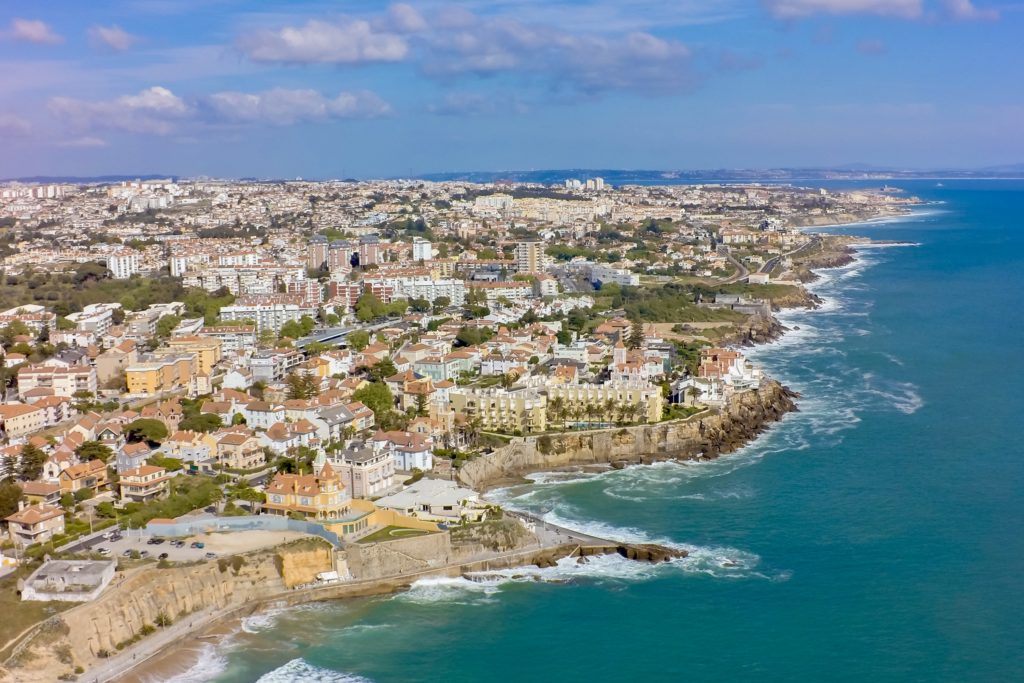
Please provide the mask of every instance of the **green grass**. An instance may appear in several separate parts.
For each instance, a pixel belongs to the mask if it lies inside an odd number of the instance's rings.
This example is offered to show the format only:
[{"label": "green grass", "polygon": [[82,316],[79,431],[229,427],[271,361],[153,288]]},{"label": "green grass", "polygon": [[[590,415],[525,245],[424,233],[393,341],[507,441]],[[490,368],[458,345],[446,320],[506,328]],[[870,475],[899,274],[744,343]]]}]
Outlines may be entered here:
[{"label": "green grass", "polygon": [[5,615],[0,622],[0,658],[4,658],[10,654],[9,641],[20,634],[26,629],[54,615],[75,605],[77,603],[61,602],[21,601],[16,589],[18,579],[25,578],[40,565],[36,563],[25,563],[13,573],[0,581],[0,613]]},{"label": "green grass", "polygon": [[430,534],[432,532],[418,529],[412,529],[395,526],[387,526],[359,540],[359,543],[367,544],[404,538],[408,538]]}]

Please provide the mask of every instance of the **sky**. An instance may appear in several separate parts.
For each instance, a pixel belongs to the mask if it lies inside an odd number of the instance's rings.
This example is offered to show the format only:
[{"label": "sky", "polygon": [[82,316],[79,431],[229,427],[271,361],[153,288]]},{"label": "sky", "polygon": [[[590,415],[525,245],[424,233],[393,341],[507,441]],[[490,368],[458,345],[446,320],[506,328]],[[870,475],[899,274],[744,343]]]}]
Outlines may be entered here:
[{"label": "sky", "polygon": [[1024,0],[472,0],[423,2],[203,0],[3,0],[0,14],[0,177],[161,173],[188,176],[287,178],[396,177],[435,172],[574,168],[679,169],[833,167],[854,164],[906,168],[980,168],[1024,161]]}]

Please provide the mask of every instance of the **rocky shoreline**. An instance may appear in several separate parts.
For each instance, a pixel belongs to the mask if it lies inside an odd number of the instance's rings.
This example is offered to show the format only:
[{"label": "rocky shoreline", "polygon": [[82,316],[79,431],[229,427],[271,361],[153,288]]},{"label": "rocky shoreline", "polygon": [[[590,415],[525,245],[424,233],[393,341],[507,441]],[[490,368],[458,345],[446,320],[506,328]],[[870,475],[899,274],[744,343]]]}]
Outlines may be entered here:
[{"label": "rocky shoreline", "polygon": [[759,389],[738,394],[721,410],[710,410],[682,420],[627,427],[563,433],[518,439],[507,446],[468,462],[459,473],[460,480],[467,486],[481,491],[515,482],[525,482],[528,474],[567,468],[603,465],[620,467],[630,464],[650,464],[655,462],[711,459],[739,449],[789,412],[797,410],[795,393],[774,380],[766,380]]}]

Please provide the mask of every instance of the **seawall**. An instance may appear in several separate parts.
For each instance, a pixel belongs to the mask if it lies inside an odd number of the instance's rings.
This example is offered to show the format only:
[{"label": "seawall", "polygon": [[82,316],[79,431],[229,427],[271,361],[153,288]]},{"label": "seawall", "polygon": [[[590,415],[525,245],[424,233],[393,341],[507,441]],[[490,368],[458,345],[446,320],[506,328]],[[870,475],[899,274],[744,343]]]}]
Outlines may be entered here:
[{"label": "seawall", "polygon": [[648,464],[659,461],[710,458],[733,451],[747,443],[768,426],[796,408],[794,393],[774,380],[768,380],[758,389],[738,394],[722,409],[699,414],[687,419],[654,424],[555,434],[519,439],[504,447],[466,463],[458,475],[466,486],[479,490],[520,480],[527,474],[564,468],[592,465]]}]

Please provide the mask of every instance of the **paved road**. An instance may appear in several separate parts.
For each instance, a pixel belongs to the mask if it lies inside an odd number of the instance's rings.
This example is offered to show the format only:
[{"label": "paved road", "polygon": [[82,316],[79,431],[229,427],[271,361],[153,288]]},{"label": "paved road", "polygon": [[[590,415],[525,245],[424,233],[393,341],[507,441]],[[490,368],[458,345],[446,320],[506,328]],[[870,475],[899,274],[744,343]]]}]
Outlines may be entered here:
[{"label": "paved road", "polygon": [[770,273],[781,259],[790,257],[805,249],[819,241],[820,241],[820,238],[815,237],[795,249],[772,258],[763,265],[759,271],[762,273]]},{"label": "paved road", "polygon": [[737,268],[737,273],[734,275],[722,281],[722,284],[729,284],[746,279],[749,274],[749,270],[739,261],[732,256],[731,252],[726,251],[725,254],[730,263]]}]

